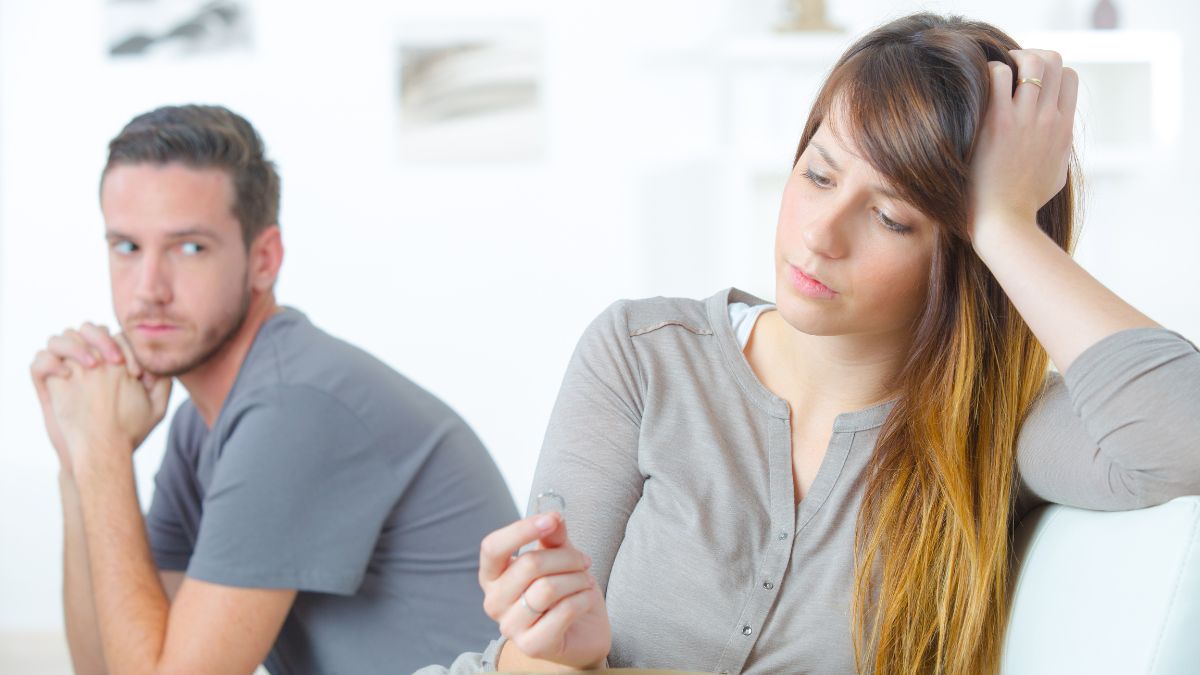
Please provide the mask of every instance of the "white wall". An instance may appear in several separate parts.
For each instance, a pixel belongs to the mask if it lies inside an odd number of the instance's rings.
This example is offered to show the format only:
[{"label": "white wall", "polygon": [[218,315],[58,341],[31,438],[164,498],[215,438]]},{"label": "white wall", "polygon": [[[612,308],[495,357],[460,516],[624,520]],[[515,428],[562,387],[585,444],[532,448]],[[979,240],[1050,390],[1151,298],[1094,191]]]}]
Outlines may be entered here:
[{"label": "white wall", "polygon": [[[34,0],[4,0],[0,7],[0,630],[58,630],[60,542],[55,460],[42,431],[26,365],[49,334],[88,319],[112,323],[96,189],[107,141],[132,114],[169,102],[220,102],[248,116],[262,132],[285,180],[282,220],[287,255],[278,294],[331,332],[361,345],[447,400],[475,427],[494,454],[518,501],[523,503],[544,427],[567,357],[586,322],[614,298],[660,294],[704,295],[742,280],[729,277],[720,251],[686,244],[695,228],[735,227],[707,220],[715,175],[701,164],[720,150],[713,85],[703,73],[645,67],[666,52],[688,53],[727,32],[756,24],[781,2],[729,0],[579,3],[466,0],[450,3],[344,1],[335,5],[264,0],[255,3],[256,53],[212,62],[113,63],[103,57],[100,1],[63,6]],[[412,24],[431,19],[528,19],[545,30],[547,153],[541,161],[475,166],[402,167],[396,156],[394,39]],[[1200,156],[1200,134],[1186,126],[1178,151],[1137,170],[1141,178],[1095,183],[1080,257],[1096,275],[1165,324],[1200,340],[1200,222],[1189,199],[1200,172],[1183,158]],[[1026,0],[916,3],[869,0],[832,8],[834,20],[855,31],[919,7],[960,12],[997,23],[1012,32],[1067,27],[1087,3]],[[1200,12],[1193,3],[1147,0],[1122,3],[1127,27],[1180,30],[1185,40],[1186,73],[1200,72]],[[161,450],[161,432],[139,452],[138,470],[145,500]],[[1200,86],[1186,85],[1184,120],[1200,114]],[[646,186],[665,176],[670,189],[650,194]]]}]

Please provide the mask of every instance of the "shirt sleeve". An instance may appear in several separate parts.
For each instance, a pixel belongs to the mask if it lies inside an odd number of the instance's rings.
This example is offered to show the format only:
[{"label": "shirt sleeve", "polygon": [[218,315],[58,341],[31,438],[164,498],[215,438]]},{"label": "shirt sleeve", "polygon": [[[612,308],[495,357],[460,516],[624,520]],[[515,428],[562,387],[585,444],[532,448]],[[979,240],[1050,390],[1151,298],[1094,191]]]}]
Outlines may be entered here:
[{"label": "shirt sleeve", "polygon": [[[564,514],[573,545],[593,558],[592,570],[602,590],[606,590],[608,578],[629,517],[641,496],[644,478],[637,465],[643,388],[625,316],[625,302],[617,302],[595,319],[583,333],[571,358],[553,409],[536,469],[527,512],[533,512],[537,495],[550,490],[564,497],[566,505]],[[493,640],[483,652],[463,652],[449,667],[434,665],[420,669],[413,675],[465,675],[495,671],[506,637]]]},{"label": "shirt sleeve", "polygon": [[1200,352],[1181,335],[1162,329],[1129,329],[1103,339],[1080,355],[1063,376],[1052,374],[1022,428],[1018,443],[1017,458],[1020,483],[1018,511],[1022,514],[1040,503],[1050,502],[1097,510],[1123,510],[1153,506],[1183,495],[1200,494]]},{"label": "shirt sleeve", "polygon": [[219,584],[245,587],[282,588],[347,595],[353,594],[360,585],[383,524],[405,482],[383,461],[385,449],[378,446],[359,419],[335,398],[309,387],[274,387],[239,406],[227,424],[222,423],[220,453],[206,497],[196,549],[188,569],[188,576]]},{"label": "shirt sleeve", "polygon": [[425,666],[412,675],[472,675],[476,673],[497,672],[496,664],[498,660],[500,650],[505,642],[505,638],[501,638],[492,641],[483,653],[467,652],[458,656],[449,667],[438,665]]},{"label": "shirt sleeve", "polygon": [[568,533],[576,547],[593,558],[592,572],[604,591],[629,519],[640,498],[645,479],[638,462],[643,387],[635,349],[629,334],[624,302],[615,303],[593,321],[582,336],[568,366],[548,426],[533,483],[528,511],[533,511],[537,494],[551,490],[563,496]]},{"label": "shirt sleeve", "polygon": [[172,419],[163,460],[156,475],[154,492],[145,518],[147,537],[156,565],[160,570],[185,571],[191,558],[195,536],[195,525],[201,501],[188,464],[194,460],[190,453],[196,449],[189,443],[189,431],[197,414],[190,402],[184,402]]}]

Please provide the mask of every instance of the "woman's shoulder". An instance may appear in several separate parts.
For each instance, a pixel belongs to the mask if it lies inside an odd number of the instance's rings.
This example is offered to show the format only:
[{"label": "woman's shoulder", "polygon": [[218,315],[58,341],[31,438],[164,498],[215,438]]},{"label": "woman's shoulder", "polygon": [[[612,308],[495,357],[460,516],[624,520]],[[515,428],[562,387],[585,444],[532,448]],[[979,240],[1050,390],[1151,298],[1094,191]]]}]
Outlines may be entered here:
[{"label": "woman's shoulder", "polygon": [[589,331],[601,330],[610,333],[617,333],[629,338],[635,338],[669,328],[682,329],[694,335],[712,336],[720,329],[716,322],[729,323],[729,304],[736,303],[758,305],[766,302],[735,288],[726,288],[704,299],[661,296],[637,299],[622,299],[611,304],[594,321]]}]

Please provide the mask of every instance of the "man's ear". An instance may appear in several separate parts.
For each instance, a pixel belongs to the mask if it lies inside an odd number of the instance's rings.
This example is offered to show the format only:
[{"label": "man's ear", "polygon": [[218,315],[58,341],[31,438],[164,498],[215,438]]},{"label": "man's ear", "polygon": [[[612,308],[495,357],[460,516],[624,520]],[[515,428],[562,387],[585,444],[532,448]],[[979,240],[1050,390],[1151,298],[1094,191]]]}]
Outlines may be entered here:
[{"label": "man's ear", "polygon": [[266,228],[255,237],[251,244],[248,256],[249,274],[252,289],[259,292],[268,292],[273,288],[281,267],[284,253],[279,225],[271,225]]}]

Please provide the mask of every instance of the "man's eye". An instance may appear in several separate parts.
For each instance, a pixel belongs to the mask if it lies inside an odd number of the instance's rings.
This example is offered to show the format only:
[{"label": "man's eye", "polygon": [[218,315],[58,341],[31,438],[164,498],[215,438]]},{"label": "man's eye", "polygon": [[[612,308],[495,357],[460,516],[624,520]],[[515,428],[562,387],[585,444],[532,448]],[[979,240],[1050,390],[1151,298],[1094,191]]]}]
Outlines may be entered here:
[{"label": "man's eye", "polygon": [[198,254],[204,250],[202,246],[193,242],[189,242],[181,244],[181,252],[185,255],[191,256]]},{"label": "man's eye", "polygon": [[136,250],[136,246],[132,242],[125,240],[117,242],[113,246],[113,250],[117,253],[123,255],[127,255],[132,253]]}]

